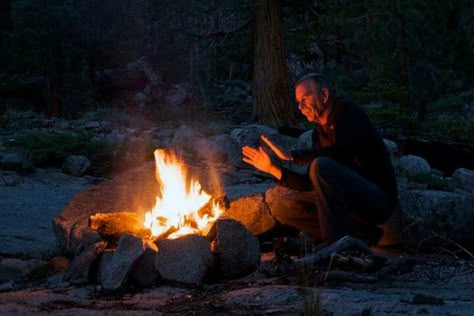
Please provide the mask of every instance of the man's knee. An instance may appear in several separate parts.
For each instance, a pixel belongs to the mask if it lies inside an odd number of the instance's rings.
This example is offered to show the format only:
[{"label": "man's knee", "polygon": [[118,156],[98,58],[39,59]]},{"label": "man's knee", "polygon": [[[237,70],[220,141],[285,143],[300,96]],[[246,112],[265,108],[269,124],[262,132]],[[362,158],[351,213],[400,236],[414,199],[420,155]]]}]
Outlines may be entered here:
[{"label": "man's knee", "polygon": [[288,224],[290,220],[291,206],[289,200],[284,197],[286,196],[280,196],[273,201],[271,207],[271,213],[275,219],[279,222],[283,224]]},{"label": "man's knee", "polygon": [[324,178],[332,173],[332,170],[337,167],[337,163],[332,159],[327,157],[322,156],[313,160],[310,166],[310,173],[311,177],[322,178],[320,177]]}]

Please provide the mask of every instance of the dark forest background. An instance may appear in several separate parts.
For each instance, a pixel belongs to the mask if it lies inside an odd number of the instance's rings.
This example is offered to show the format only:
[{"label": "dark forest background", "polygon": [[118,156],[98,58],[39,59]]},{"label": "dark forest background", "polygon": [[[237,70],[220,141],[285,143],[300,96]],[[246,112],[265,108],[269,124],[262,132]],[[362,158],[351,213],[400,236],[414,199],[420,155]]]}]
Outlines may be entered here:
[{"label": "dark forest background", "polygon": [[[2,0],[0,6],[0,112],[31,109],[49,116],[74,118],[99,108],[134,111],[134,95],[145,89],[151,89],[148,105],[157,110],[166,102],[162,92],[178,83],[186,92],[188,102],[201,105],[206,110],[220,113],[234,121],[256,121],[275,127],[302,123],[297,114],[291,86],[298,75],[306,71],[318,71],[329,77],[340,95],[351,98],[368,109],[370,116],[388,132],[422,135],[426,137],[447,138],[469,144],[473,140],[474,94],[474,4],[473,0],[433,1],[412,0],[376,1],[323,0],[319,1],[237,0],[160,0],[113,0],[91,1],[56,0]],[[128,65],[141,64],[140,74]]]}]

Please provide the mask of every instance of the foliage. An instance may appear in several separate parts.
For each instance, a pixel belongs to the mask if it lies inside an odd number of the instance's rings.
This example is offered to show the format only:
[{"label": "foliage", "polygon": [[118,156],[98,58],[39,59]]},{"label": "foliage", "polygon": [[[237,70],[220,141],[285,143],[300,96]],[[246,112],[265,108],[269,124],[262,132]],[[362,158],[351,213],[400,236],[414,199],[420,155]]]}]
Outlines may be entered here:
[{"label": "foliage", "polygon": [[409,181],[410,180],[414,182],[427,185],[428,189],[439,190],[449,190],[449,181],[442,177],[430,173],[428,174],[422,174],[414,176],[409,177]]},{"label": "foliage", "polygon": [[24,132],[16,137],[14,142],[9,143],[9,146],[22,149],[31,157],[33,163],[38,166],[56,166],[61,164],[67,156],[74,154],[90,156],[100,154],[107,152],[111,152],[111,149],[104,143],[90,140],[91,135],[87,133],[77,134],[62,132]]},{"label": "foliage", "polygon": [[428,137],[447,141],[451,140],[458,141],[464,141],[469,142],[474,139],[474,121],[471,119],[463,117],[461,118],[455,118],[443,117],[441,116],[436,119],[428,121],[422,124],[420,134],[430,136]]},{"label": "foliage", "polygon": [[409,131],[413,131],[416,127],[416,118],[411,112],[406,109],[400,108],[391,108],[383,107],[381,108],[367,109],[367,113],[376,126],[381,127],[385,127],[400,128],[405,129]]}]

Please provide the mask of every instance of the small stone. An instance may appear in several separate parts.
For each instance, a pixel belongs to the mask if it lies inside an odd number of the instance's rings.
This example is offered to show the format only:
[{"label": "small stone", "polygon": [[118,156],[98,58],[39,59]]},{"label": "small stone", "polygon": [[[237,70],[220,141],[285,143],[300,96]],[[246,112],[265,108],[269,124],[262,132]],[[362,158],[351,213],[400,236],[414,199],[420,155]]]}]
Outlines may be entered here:
[{"label": "small stone", "polygon": [[454,171],[451,178],[454,187],[462,190],[474,193],[474,170],[470,170],[465,168],[459,168]]},{"label": "small stone", "polygon": [[215,223],[209,232],[208,237],[215,245],[212,249],[217,252],[220,272],[225,276],[230,277],[241,276],[253,272],[258,268],[260,261],[260,247],[258,239],[251,234],[242,224],[235,220],[221,217]]},{"label": "small stone", "polygon": [[428,174],[431,172],[431,168],[426,160],[420,157],[412,155],[408,155],[406,156],[402,156],[399,161],[398,167],[401,171],[407,175],[411,176],[415,176],[419,175]]},{"label": "small stone", "polygon": [[18,259],[14,258],[8,258],[2,260],[0,264],[0,282],[11,281],[19,281],[24,279],[28,277],[34,271],[42,266],[48,265],[45,261],[37,259],[23,260]]},{"label": "small stone", "polygon": [[163,278],[167,280],[188,284],[195,285],[201,284],[203,280],[213,263],[213,259],[210,247],[210,243],[208,239],[202,236],[196,235],[187,235],[176,239],[166,239],[158,241],[158,253],[155,258],[155,267]]},{"label": "small stone", "polygon": [[81,155],[70,155],[72,156],[68,156],[62,166],[63,172],[74,176],[82,176],[88,170],[91,165],[91,164],[90,160],[86,157]]},{"label": "small stone", "polygon": [[140,256],[132,268],[130,275],[130,279],[137,285],[141,287],[149,287],[153,285],[157,280],[159,278],[159,274],[154,264],[156,254],[158,253],[158,247],[153,243],[150,242],[146,244],[144,253]]},{"label": "small stone", "polygon": [[136,260],[144,253],[144,247],[142,239],[128,234],[123,234],[120,239],[116,250],[110,261],[106,266],[101,275],[101,284],[105,290],[118,290],[124,283],[128,274]]},{"label": "small stone", "polygon": [[105,241],[101,241],[92,245],[87,248],[78,256],[73,260],[71,264],[64,277],[64,280],[69,281],[73,284],[86,284],[89,280],[89,276],[91,268],[96,260],[100,254],[105,248],[107,244]]},{"label": "small stone", "polygon": [[254,236],[268,231],[274,227],[276,223],[274,217],[270,214],[270,210],[264,200],[264,197],[262,193],[258,193],[247,197],[244,197],[230,203],[230,208],[222,215],[235,219],[244,225]]}]

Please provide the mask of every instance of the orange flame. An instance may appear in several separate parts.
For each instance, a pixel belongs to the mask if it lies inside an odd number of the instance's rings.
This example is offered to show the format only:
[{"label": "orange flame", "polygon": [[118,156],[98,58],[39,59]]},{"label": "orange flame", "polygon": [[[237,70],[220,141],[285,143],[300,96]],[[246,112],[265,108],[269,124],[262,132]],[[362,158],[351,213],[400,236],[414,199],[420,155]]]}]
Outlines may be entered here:
[{"label": "orange flame", "polygon": [[152,210],[145,214],[145,227],[150,229],[152,237],[157,237],[171,230],[177,230],[166,238],[176,238],[180,236],[193,233],[205,235],[214,221],[222,214],[222,210],[216,202],[213,203],[209,214],[198,215],[198,211],[210,202],[212,197],[203,190],[199,182],[192,179],[187,182],[188,177],[186,168],[183,162],[172,152],[167,153],[162,149],[158,149],[154,151],[156,170],[156,178],[160,186],[161,196],[156,196],[156,203]]}]

